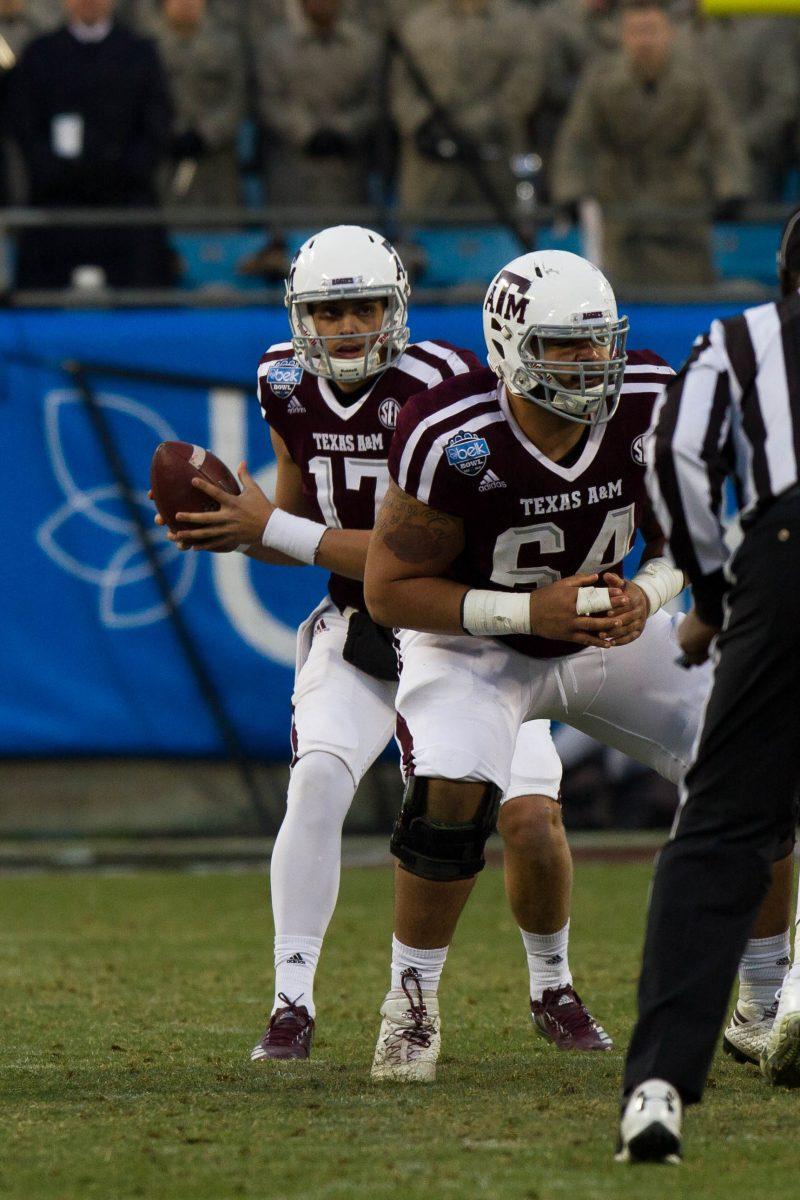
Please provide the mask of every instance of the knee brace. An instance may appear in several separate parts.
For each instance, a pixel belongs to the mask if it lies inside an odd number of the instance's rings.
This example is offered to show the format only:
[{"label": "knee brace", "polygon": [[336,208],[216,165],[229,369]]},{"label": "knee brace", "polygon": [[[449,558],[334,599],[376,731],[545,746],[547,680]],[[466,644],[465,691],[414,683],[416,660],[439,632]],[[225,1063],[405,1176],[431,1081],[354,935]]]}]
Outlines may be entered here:
[{"label": "knee brace", "polygon": [[429,817],[427,803],[429,779],[412,775],[407,782],[401,807],[390,842],[390,851],[412,875],[436,881],[452,881],[471,878],[483,869],[485,844],[496,823],[502,793],[495,784],[486,783],[474,816],[466,822],[446,822]]}]

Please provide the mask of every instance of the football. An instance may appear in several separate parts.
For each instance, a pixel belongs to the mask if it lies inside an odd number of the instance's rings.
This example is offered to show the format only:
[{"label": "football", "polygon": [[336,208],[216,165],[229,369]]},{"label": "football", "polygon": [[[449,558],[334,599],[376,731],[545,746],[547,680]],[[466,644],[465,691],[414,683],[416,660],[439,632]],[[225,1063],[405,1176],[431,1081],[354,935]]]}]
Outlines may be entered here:
[{"label": "football", "polygon": [[165,441],[157,446],[151,462],[150,479],[154,502],[160,515],[173,532],[179,532],[181,527],[176,521],[176,512],[207,512],[216,510],[219,506],[212,498],[192,486],[192,480],[199,476],[235,496],[241,491],[237,479],[225,464],[210,451],[194,444],[178,441]]}]

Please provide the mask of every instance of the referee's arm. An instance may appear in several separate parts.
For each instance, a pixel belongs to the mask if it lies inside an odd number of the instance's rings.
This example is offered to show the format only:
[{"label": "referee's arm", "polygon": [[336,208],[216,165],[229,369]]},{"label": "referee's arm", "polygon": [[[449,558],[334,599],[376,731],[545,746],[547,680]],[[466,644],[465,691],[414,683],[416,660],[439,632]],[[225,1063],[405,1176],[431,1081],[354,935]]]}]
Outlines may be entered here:
[{"label": "referee's arm", "polygon": [[715,321],[708,334],[699,339],[687,364],[671,382],[657,410],[648,446],[647,485],[658,520],[669,541],[671,556],[692,585],[696,613],[704,624],[718,630],[723,624],[722,600],[727,587],[723,569],[728,556],[721,519],[724,482],[733,469],[729,446],[731,415],[731,375],[721,324]]}]

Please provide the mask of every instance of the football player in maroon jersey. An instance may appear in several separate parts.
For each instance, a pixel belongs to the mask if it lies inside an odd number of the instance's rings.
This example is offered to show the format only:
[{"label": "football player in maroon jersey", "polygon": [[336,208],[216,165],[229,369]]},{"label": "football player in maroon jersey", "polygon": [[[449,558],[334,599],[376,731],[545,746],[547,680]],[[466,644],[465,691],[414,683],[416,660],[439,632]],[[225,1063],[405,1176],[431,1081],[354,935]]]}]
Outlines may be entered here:
[{"label": "football player in maroon jersey", "polygon": [[[393,482],[379,512],[367,559],[365,593],[370,613],[381,624],[399,626],[401,669],[397,705],[407,787],[391,845],[403,868],[396,876],[395,937],[420,955],[448,942],[472,888],[521,722],[548,717],[568,724],[679,781],[688,765],[708,685],[708,669],[687,672],[679,666],[675,622],[662,607],[683,589],[684,577],[662,556],[663,537],[647,513],[644,446],[654,407],[672,370],[653,353],[626,351],[627,320],[619,318],[612,289],[591,263],[567,252],[543,251],[521,256],[498,273],[487,294],[483,314],[489,366],[413,397],[401,412],[388,463]],[[746,954],[741,997],[757,1005],[759,1035],[769,1018],[764,1008],[780,984],[790,901],[789,857],[781,857],[773,888]],[[402,1078],[405,1062],[434,1059],[438,1049],[428,1036],[423,1004],[399,1007],[391,990],[381,1010],[383,1018],[372,1070],[373,1078]],[[622,578],[622,563],[639,528],[647,541],[642,565],[632,580]]]},{"label": "football player in maroon jersey", "polygon": [[[252,1053],[253,1060],[308,1057],[314,1029],[313,981],[322,943],[338,894],[342,824],[360,779],[391,738],[395,725],[396,655],[388,631],[379,629],[367,616],[362,583],[369,533],[387,486],[389,445],[400,410],[410,396],[467,374],[480,366],[474,355],[435,340],[409,344],[406,272],[392,247],[379,235],[358,227],[336,227],[312,237],[297,254],[286,286],[292,340],[269,348],[259,367],[259,397],[279,466],[274,505],[241,467],[242,495],[236,498],[203,486],[220,504],[219,512],[179,516],[196,531],[175,538],[182,546],[227,551],[247,545],[249,555],[270,563],[318,564],[331,571],[328,595],[299,630],[292,733],[293,757],[286,812],[271,859],[271,888],[275,927],[275,1000],[268,1027]],[[567,952],[571,860],[559,814],[560,766],[546,721],[526,723],[514,745],[500,826],[507,848],[507,875],[514,913],[525,931],[532,991],[539,1002],[547,991],[569,1021],[546,1023],[542,1031],[560,1045],[578,1049],[608,1049],[612,1042],[572,993]],[[414,1002],[410,992],[426,991],[429,1042],[437,1039],[435,995],[447,951],[446,942],[414,953],[395,943],[395,990],[403,1008]]]}]

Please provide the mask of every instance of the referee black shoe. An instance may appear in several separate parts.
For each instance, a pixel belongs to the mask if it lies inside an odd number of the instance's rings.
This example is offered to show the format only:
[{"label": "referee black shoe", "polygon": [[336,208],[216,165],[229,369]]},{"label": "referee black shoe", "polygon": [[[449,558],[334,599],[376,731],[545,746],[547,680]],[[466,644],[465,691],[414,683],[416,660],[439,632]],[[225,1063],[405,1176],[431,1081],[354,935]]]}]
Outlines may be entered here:
[{"label": "referee black shoe", "polygon": [[681,1138],[682,1104],[677,1092],[669,1083],[660,1079],[650,1079],[635,1088],[629,1097],[622,1114],[618,1147],[615,1157],[617,1162],[628,1163],[650,1162],[677,1165],[681,1162]]}]

